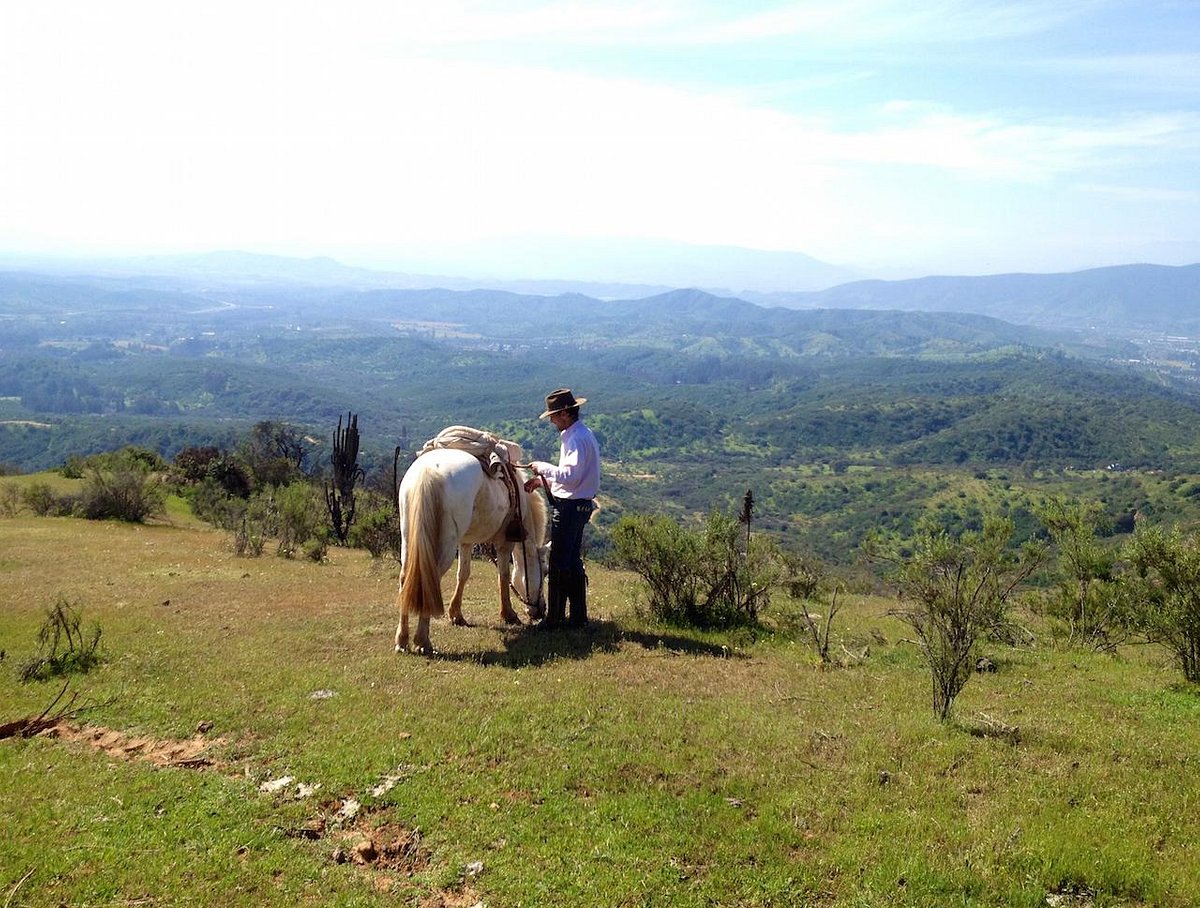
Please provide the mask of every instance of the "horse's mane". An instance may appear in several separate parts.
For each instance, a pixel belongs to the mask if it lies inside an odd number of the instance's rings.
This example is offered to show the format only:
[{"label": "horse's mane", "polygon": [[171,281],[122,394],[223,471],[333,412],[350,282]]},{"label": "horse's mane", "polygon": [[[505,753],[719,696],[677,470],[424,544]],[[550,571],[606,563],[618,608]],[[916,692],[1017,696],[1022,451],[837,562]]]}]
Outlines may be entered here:
[{"label": "horse's mane", "polygon": [[529,512],[532,523],[533,535],[539,545],[544,544],[549,538],[548,506],[543,495],[535,491],[526,494],[526,499],[529,503]]},{"label": "horse's mane", "polygon": [[399,600],[401,609],[406,612],[439,617],[444,612],[439,565],[439,550],[443,527],[442,484],[431,480],[431,473],[425,469],[419,474],[408,495],[403,536],[406,541],[406,555],[400,583]]}]

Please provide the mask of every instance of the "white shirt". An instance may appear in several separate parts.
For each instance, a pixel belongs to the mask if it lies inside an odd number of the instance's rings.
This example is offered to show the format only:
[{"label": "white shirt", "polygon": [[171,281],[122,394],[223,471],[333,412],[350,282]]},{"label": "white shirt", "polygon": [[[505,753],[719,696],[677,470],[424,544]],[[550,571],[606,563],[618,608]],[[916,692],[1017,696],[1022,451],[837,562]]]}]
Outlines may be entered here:
[{"label": "white shirt", "polygon": [[600,470],[600,456],[599,445],[593,434],[581,420],[577,420],[560,434],[560,445],[559,462],[557,466],[544,462],[534,461],[533,467],[550,481],[550,490],[553,497],[575,499],[593,499],[599,490]]}]

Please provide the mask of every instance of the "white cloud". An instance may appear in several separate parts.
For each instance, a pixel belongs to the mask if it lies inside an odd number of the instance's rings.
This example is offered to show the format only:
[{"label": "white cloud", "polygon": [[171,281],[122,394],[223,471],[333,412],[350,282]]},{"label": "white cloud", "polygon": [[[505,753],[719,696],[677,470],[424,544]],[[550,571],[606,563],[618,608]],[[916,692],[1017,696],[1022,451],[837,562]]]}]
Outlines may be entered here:
[{"label": "white cloud", "polygon": [[[1010,188],[1085,183],[1095,197],[1117,198],[1094,188],[1130,185],[1109,168],[1196,159],[1200,119],[1193,111],[1029,114],[997,106],[902,100],[880,106],[826,104],[822,116],[776,110],[750,102],[786,82],[703,92],[626,77],[616,56],[585,75],[522,62],[521,49],[601,46],[638,53],[655,44],[685,55],[706,44],[766,42],[786,36],[837,50],[873,44],[928,54],[930,44],[1033,34],[1092,8],[1093,4],[867,0],[780,3],[758,13],[720,4],[464,3],[283,3],[224,0],[188,7],[138,0],[43,3],[6,5],[0,15],[0,118],[7,136],[0,148],[0,205],[6,231],[122,245],[304,247],[458,242],[507,234],[640,235],[703,243],[800,250],[844,261],[856,259],[855,245],[892,246],[957,237],[986,243],[1007,215]],[[814,66],[786,83],[794,96],[868,80],[867,70],[856,64],[834,72]],[[971,209],[955,199],[971,183]],[[1150,62],[1126,57],[1129,72]]]}]

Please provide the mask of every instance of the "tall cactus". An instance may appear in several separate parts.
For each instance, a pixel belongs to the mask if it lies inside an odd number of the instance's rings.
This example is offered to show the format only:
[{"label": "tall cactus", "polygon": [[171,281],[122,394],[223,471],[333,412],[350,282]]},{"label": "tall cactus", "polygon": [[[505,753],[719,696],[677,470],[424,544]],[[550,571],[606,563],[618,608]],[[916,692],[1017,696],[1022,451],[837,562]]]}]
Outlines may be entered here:
[{"label": "tall cactus", "polygon": [[357,464],[359,449],[359,434],[357,426],[357,414],[347,413],[346,425],[344,429],[341,416],[335,433],[331,463],[332,477],[325,485],[325,498],[332,531],[339,544],[347,545],[350,528],[353,524],[355,515],[355,501],[354,490],[356,483],[365,477],[365,473]]}]

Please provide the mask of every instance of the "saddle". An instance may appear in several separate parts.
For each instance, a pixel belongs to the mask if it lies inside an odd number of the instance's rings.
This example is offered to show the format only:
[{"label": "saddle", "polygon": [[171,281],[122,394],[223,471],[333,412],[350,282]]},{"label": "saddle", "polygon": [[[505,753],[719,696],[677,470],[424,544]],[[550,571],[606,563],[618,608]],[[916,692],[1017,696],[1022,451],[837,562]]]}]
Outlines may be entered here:
[{"label": "saddle", "polygon": [[521,458],[521,448],[517,443],[502,439],[492,433],[472,427],[458,425],[447,427],[423,445],[419,454],[438,449],[451,448],[464,451],[472,455],[478,460],[486,475],[504,482],[509,499],[510,518],[505,527],[505,540],[511,542],[523,542],[527,535],[522,518],[518,487],[521,481],[516,472],[515,465]]}]

